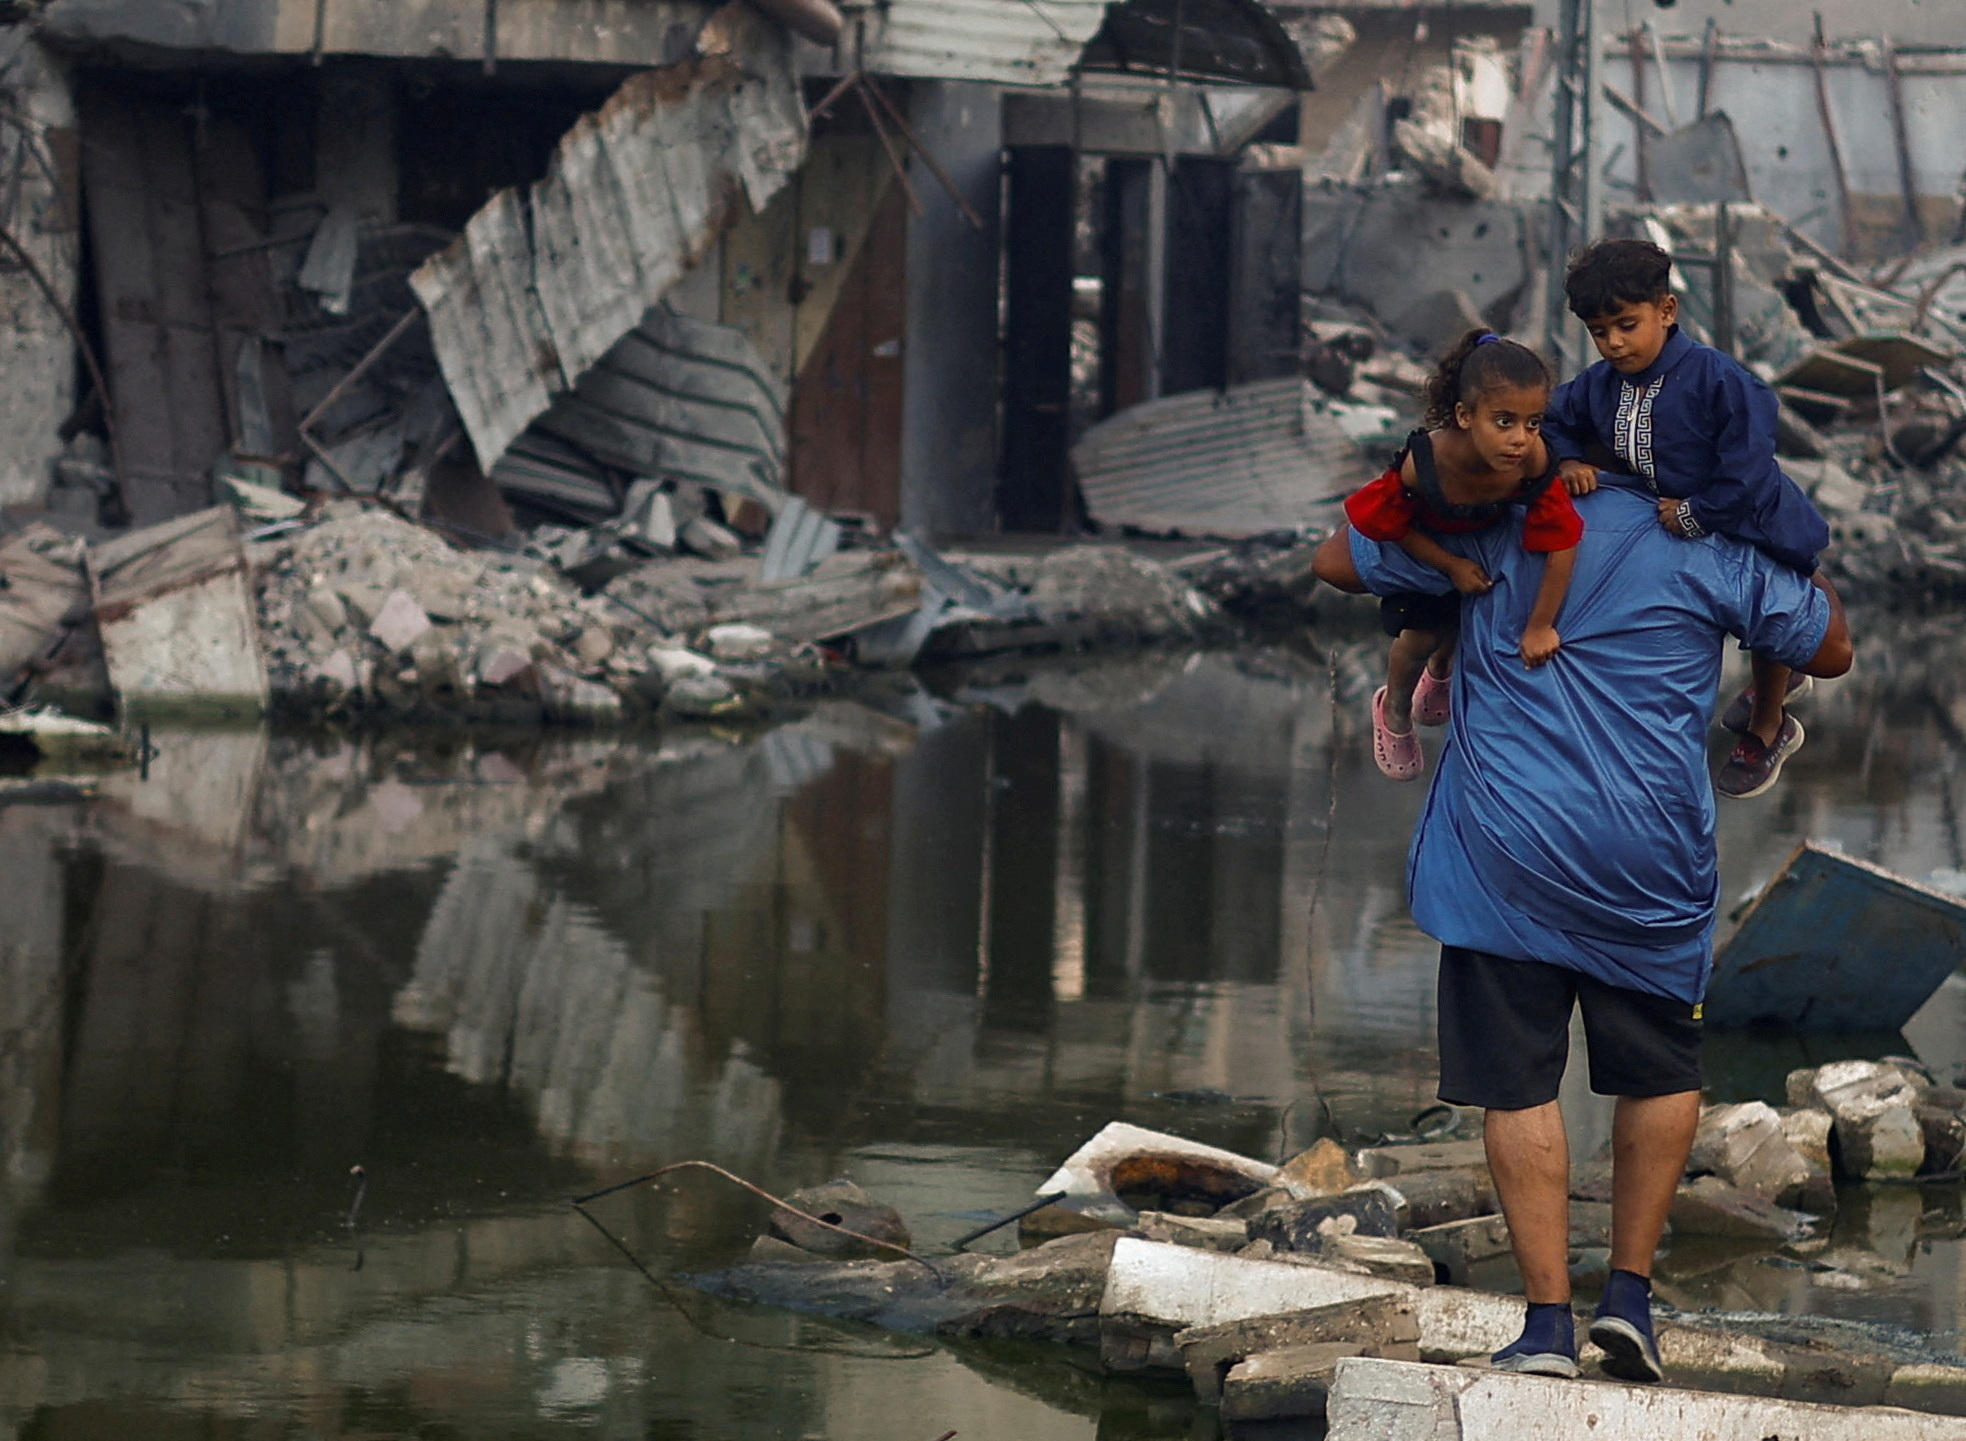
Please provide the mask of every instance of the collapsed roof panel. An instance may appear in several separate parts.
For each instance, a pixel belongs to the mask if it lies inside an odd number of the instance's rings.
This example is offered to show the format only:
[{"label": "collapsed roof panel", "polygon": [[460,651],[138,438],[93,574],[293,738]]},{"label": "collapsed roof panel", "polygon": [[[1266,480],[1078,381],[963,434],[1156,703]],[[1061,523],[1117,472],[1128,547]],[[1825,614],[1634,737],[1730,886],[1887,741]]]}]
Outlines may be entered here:
[{"label": "collapsed roof panel", "polygon": [[921,78],[1054,87],[1067,82],[1087,43],[1097,34],[1107,15],[1107,0],[894,0],[887,5],[854,10],[851,15],[869,26],[862,67],[872,73]]},{"label": "collapsed roof panel", "polygon": [[1250,0],[1129,0],[1110,9],[1105,23],[1086,50],[1081,65],[1087,70],[1170,75],[1194,79],[1220,79],[1300,90],[1312,88],[1301,50],[1273,14]]},{"label": "collapsed roof panel", "polygon": [[[656,307],[540,419],[536,428],[566,442],[605,465],[642,476],[691,481],[775,504],[783,487],[785,392],[744,332],[677,314],[665,307]],[[503,483],[503,468],[493,476]]]},{"label": "collapsed roof panel", "polygon": [[1290,378],[1176,395],[1135,405],[1095,425],[1072,451],[1072,461],[1089,512],[1099,523],[1154,533],[1239,539],[1270,532],[1327,525],[1333,516],[1328,502],[1366,480],[1368,466],[1335,417],[1320,407],[1306,381]]},{"label": "collapsed roof panel", "polygon": [[716,239],[742,196],[758,211],[804,160],[806,124],[786,33],[739,6],[727,11],[729,51],[632,77],[602,110],[584,119],[562,140],[549,174],[526,194],[502,192],[471,219],[459,241],[420,268],[411,281],[427,312],[440,364],[482,467],[489,472],[517,436],[642,319]]},{"label": "collapsed roof panel", "polygon": [[1255,0],[1130,0],[1114,5],[1101,0],[891,0],[879,7],[855,7],[849,14],[867,29],[860,67],[870,72],[906,77],[1048,87],[1065,85],[1077,70],[1125,72],[1307,89],[1311,83],[1301,51],[1277,19]]}]

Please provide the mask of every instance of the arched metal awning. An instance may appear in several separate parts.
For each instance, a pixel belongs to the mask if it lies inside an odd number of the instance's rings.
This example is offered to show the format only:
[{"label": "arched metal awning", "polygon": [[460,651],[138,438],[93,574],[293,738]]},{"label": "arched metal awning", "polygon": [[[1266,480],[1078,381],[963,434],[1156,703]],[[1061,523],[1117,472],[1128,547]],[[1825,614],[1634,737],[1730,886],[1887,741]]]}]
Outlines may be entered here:
[{"label": "arched metal awning", "polygon": [[1108,7],[1104,23],[1083,51],[1078,64],[1080,71],[1162,76],[1195,81],[1231,82],[1303,90],[1312,86],[1301,50],[1272,12],[1254,0],[1126,0]]}]

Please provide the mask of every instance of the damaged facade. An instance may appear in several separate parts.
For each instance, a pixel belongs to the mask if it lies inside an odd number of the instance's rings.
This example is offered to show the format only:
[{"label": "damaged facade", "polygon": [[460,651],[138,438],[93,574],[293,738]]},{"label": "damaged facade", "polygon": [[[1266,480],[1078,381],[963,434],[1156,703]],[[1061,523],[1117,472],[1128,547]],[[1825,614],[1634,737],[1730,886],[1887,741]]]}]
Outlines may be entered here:
[{"label": "damaged facade", "polygon": [[[997,389],[999,289],[1009,294],[1011,353],[1046,348],[1047,385],[1065,372],[1078,153],[1221,171],[1310,84],[1301,47],[1260,5],[1228,0],[1178,16],[1166,0],[1005,5],[979,0],[855,9],[828,50],[747,5],[436,2],[381,12],[295,0],[240,3],[181,13],[98,0],[17,6],[15,91],[47,90],[12,191],[60,254],[43,258],[53,296],[72,302],[104,385],[38,398],[39,450],[12,489],[30,503],[55,431],[72,438],[62,491],[98,490],[105,521],[149,524],[208,505],[215,468],[322,492],[374,493],[496,538],[510,529],[497,488],[519,503],[518,522],[616,515],[635,479],[715,485],[728,523],[748,483],[768,513],[787,490],[885,528],[978,533],[1023,504],[1021,480],[999,489],[998,431],[1028,430],[1050,395]],[[1126,360],[1142,393],[1227,380],[1220,335],[1158,339],[1168,237],[1219,226],[1211,214],[1169,215],[1162,183],[1126,232],[1156,266],[1148,361]],[[1039,445],[1051,511],[1064,513],[1063,434]],[[647,343],[668,312],[703,325],[682,352]],[[1014,91],[1058,102],[1040,115],[1016,108]],[[1173,317],[1168,327],[1221,326],[1221,317]],[[56,499],[79,516],[91,509],[79,492]],[[69,385],[71,364],[31,366]],[[1281,358],[1294,351],[1294,323],[1284,317]],[[1220,260],[1227,233],[1200,239]]]},{"label": "damaged facade", "polygon": [[[1564,333],[1548,221],[1562,66],[1544,14],[1528,5],[1264,7],[1251,0],[917,0],[846,8],[823,46],[796,5],[440,0],[379,15],[327,3],[237,3],[180,15],[106,0],[18,6],[12,29],[15,156],[0,227],[0,291],[19,318],[5,492],[71,536],[161,525],[232,500],[274,546],[237,553],[260,577],[261,656],[279,693],[483,690],[485,654],[531,654],[526,704],[566,709],[539,676],[562,673],[629,697],[653,642],[708,651],[707,626],[737,623],[891,665],[955,637],[958,651],[1110,631],[1113,607],[1047,611],[1030,585],[943,563],[926,539],[997,532],[1309,539],[1411,424],[1427,360],[1474,323],[1537,341]],[[1784,451],[1838,528],[1838,576],[1924,602],[1966,573],[1948,504],[1966,387],[1948,368],[1966,326],[1949,241],[1963,216],[1943,149],[1966,63],[1937,40],[1742,38],[1714,24],[1692,37],[1651,25],[1599,39],[1605,230],[1652,235],[1676,251],[1689,328],[1761,370],[1786,399]],[[356,546],[294,539],[326,518],[325,499],[391,510],[459,553],[488,548],[542,601],[493,646],[433,570],[430,593]],[[27,652],[43,672],[119,666],[88,649],[86,606],[51,592],[26,606],[63,615]],[[1119,629],[1133,635],[1212,622],[1184,574],[1160,574]],[[439,638],[392,644],[370,611],[400,590]],[[1762,123],[1806,104],[1816,130]],[[299,550],[332,556],[332,572],[295,569]]]}]

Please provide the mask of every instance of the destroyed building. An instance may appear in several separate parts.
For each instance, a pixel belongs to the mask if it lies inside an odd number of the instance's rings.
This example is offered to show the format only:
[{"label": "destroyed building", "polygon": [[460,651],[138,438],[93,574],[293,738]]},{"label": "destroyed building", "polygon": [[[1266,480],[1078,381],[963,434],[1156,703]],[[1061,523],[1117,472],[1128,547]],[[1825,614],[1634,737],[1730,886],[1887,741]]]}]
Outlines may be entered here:
[{"label": "destroyed building", "polygon": [[[760,641],[709,642],[710,628],[738,624],[865,662],[1186,631],[1219,618],[1208,600],[1303,602],[1301,550],[1406,432],[1427,360],[1475,323],[1543,345],[1565,370],[1585,358],[1560,303],[1561,263],[1578,224],[1654,237],[1675,251],[1688,328],[1761,372],[1784,397],[1784,457],[1833,522],[1831,569],[1858,598],[1931,605],[1966,589],[1966,507],[1954,509],[1966,393],[1955,359],[1966,325],[1959,174],[1945,150],[1966,85],[1966,39],[1934,23],[1894,41],[1846,6],[1806,36],[1744,34],[1711,7],[1577,34],[1581,4],[1265,6],[1253,0],[912,0],[835,10],[828,0],[433,0],[407,11],[312,0],[242,0],[189,12],[111,0],[44,0],[5,11],[12,169],[0,201],[0,291],[17,323],[0,480],[26,585],[0,605],[4,671],[95,673],[118,692],[380,701],[392,687],[439,711],[472,698],[603,717]],[[927,544],[999,532],[1262,542],[1178,574],[1115,555],[948,566]],[[232,649],[222,678],[165,658],[82,654],[105,624],[108,650],[183,632]],[[1578,210],[1554,159],[1586,117],[1595,198]],[[234,609],[220,624],[172,594],[189,578]],[[91,558],[58,535],[99,543],[132,525],[149,536]],[[191,519],[231,501],[243,525]]]},{"label": "destroyed building", "polygon": [[[1119,378],[1112,401],[1295,369],[1296,181],[1236,180],[1249,142],[1294,130],[1296,96],[1310,85],[1303,47],[1254,0],[1175,8],[1170,2],[852,6],[826,47],[743,5],[454,1],[413,9],[268,0],[186,12],[93,0],[15,6],[13,88],[24,102],[11,194],[45,286],[22,293],[46,394],[13,398],[24,440],[8,497],[39,502],[60,431],[75,437],[58,493],[96,487],[112,520],[147,525],[210,503],[215,466],[312,491],[382,494],[494,538],[512,523],[484,474],[530,519],[582,523],[619,514],[635,479],[712,483],[734,512],[747,488],[769,510],[787,489],[824,510],[947,533],[1061,522],[1069,314],[1081,171],[1112,172],[1105,202],[1128,213],[1108,249],[1127,282],[1103,330]],[[1232,236],[1253,253],[1239,307],[1216,286],[1168,291],[1173,272],[1228,277]],[[1008,310],[999,393],[999,301]],[[83,340],[79,383],[63,351]]]}]

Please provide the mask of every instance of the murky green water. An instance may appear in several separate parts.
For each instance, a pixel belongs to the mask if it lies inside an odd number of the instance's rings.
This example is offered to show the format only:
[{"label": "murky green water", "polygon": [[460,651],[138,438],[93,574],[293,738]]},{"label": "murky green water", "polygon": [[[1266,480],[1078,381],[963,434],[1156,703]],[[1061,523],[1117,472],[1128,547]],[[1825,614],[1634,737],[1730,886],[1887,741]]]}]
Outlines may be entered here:
[{"label": "murky green water", "polygon": [[[0,804],[0,1424],[32,1438],[609,1436],[727,1441],[1139,1438],[1213,1435],[1178,1391],[1101,1383],[1061,1349],[947,1348],[709,1301],[649,1282],[567,1204],[569,1196],[683,1157],[707,1157],[778,1190],[846,1173],[901,1207],[930,1247],[1023,1200],[1065,1152],[1113,1117],[1278,1157],[1334,1124],[1352,1136],[1397,1129],[1432,1098],[1431,947],[1404,918],[1401,859],[1421,788],[1389,786],[1372,769],[1348,698],[1336,737],[1323,667],[1269,654],[1124,657],[1073,670],[1008,665],[874,707],[839,702],[765,736],[485,741],[163,733],[148,777],[111,776],[91,805]],[[1806,834],[1915,875],[1966,864],[1954,795],[1961,752],[1920,676],[1883,691],[1852,684],[1818,700],[1810,742],[1776,795],[1723,816],[1729,895],[1768,875]],[[1660,1288],[1682,1304],[1824,1312],[1951,1329],[1961,1308],[1957,1197],[1904,1190],[1852,1198],[1814,1269],[1688,1245],[1671,1257]],[[756,1234],[763,1208],[718,1180],[697,1176],[599,1201],[594,1211],[654,1273],[721,1264]],[[1909,1027],[1906,1043],[1947,1076],[1966,1068],[1966,986],[1954,981]],[[1715,1043],[1716,1086],[1749,1095],[1811,1056],[1800,1045]],[[1604,1135],[1604,1108],[1575,1096],[1581,1151]]]}]

